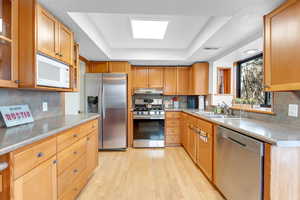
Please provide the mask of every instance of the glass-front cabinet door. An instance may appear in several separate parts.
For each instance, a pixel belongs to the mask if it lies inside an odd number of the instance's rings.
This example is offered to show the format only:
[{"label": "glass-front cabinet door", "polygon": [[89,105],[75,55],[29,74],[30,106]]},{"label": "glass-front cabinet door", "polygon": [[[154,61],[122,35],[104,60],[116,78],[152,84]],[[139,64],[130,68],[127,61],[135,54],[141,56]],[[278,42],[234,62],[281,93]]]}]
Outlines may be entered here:
[{"label": "glass-front cabinet door", "polygon": [[0,87],[18,87],[17,80],[18,79],[17,68],[18,61],[17,56],[18,53],[17,44],[18,31],[17,27],[18,17],[18,0],[0,0]]}]

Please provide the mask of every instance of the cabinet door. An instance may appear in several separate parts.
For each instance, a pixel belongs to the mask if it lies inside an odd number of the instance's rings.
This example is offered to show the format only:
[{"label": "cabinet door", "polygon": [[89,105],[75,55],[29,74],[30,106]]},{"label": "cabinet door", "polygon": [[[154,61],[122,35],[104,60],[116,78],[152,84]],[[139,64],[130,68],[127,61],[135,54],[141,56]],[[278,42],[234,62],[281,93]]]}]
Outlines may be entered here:
[{"label": "cabinet door", "polygon": [[109,71],[109,66],[108,62],[102,61],[93,61],[89,62],[87,67],[86,69],[86,73],[108,73]]},{"label": "cabinet door", "polygon": [[164,71],[162,67],[149,67],[148,70],[148,80],[149,78],[148,82],[149,88],[163,88],[164,84]]},{"label": "cabinet door", "polygon": [[196,63],[195,65],[194,63],[191,69],[191,79],[190,77],[191,82],[190,89],[191,95],[207,95],[208,93],[209,75],[209,64],[207,63]]},{"label": "cabinet door", "polygon": [[288,1],[265,17],[264,49],[264,78],[267,91],[272,91],[300,90],[300,57],[299,55],[300,39],[299,35],[300,31],[300,1],[294,0],[292,1]]},{"label": "cabinet door", "polygon": [[14,200],[56,200],[57,198],[57,175],[56,158],[55,156],[41,164],[23,176],[14,181],[14,185],[13,190]]},{"label": "cabinet door", "polygon": [[199,144],[198,145],[198,164],[199,166],[208,178],[210,180],[212,180],[212,153],[213,149],[212,142],[212,134],[208,132],[204,131],[201,131],[201,135],[198,140]]},{"label": "cabinet door", "polygon": [[177,68],[175,67],[165,67],[164,70],[164,94],[167,95],[176,95],[177,93]]},{"label": "cabinet door", "polygon": [[57,31],[58,27],[58,23],[56,19],[44,9],[40,6],[37,6],[37,46],[38,50],[44,54],[49,55],[47,56],[55,57],[59,58],[58,49],[58,35]]},{"label": "cabinet door", "polygon": [[133,76],[134,84],[133,82],[134,88],[148,88],[148,67],[135,67],[133,68],[134,70],[134,78]]},{"label": "cabinet door", "polygon": [[73,51],[74,49],[73,58],[73,66],[71,70],[71,75],[72,79],[71,81],[72,87],[72,91],[75,92],[79,92],[80,88],[79,89],[80,83],[80,68],[79,51],[79,44],[74,44],[74,46]]},{"label": "cabinet door", "polygon": [[59,49],[60,49],[59,53],[60,59],[68,64],[71,64],[72,66],[73,56],[73,34],[67,27],[62,24],[59,24]]},{"label": "cabinet door", "polygon": [[177,70],[177,95],[187,95],[191,92],[189,90],[190,74],[190,67],[178,67]]},{"label": "cabinet door", "polygon": [[128,73],[128,68],[129,66],[127,62],[109,62],[109,73]]},{"label": "cabinet door", "polygon": [[98,165],[98,132],[96,131],[87,136],[87,147],[86,154],[87,166],[87,174],[90,175]]}]

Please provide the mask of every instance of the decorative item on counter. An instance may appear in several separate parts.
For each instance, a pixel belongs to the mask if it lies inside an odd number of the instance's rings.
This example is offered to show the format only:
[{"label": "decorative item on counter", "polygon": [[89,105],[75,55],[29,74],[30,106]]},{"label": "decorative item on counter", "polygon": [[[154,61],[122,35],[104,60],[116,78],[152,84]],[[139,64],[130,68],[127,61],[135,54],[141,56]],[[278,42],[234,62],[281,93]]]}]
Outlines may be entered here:
[{"label": "decorative item on counter", "polygon": [[28,106],[29,105],[16,105],[14,106],[4,106],[0,107],[0,111],[1,113],[6,126],[6,127],[10,127],[19,125],[33,122],[34,120],[32,116],[31,112]]},{"label": "decorative item on counter", "polygon": [[179,102],[178,97],[173,97],[172,100],[173,100],[173,104],[175,109],[179,109]]}]

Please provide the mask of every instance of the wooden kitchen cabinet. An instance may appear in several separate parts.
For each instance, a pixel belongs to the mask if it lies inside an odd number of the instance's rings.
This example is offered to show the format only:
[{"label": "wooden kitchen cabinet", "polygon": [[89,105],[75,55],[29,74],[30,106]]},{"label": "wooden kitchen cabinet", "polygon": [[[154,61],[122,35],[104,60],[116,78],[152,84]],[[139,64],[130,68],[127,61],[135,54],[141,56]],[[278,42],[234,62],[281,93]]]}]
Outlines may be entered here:
[{"label": "wooden kitchen cabinet", "polygon": [[109,69],[108,72],[111,73],[128,73],[129,69],[129,65],[128,62],[114,61],[110,61],[112,62],[108,62]]},{"label": "wooden kitchen cabinet", "polygon": [[78,44],[74,42],[74,44],[73,51],[74,49],[73,58],[73,64],[71,68],[71,83],[72,87],[71,87],[73,92],[79,92],[80,90],[80,75],[81,71],[80,67],[79,50],[79,44]]},{"label": "wooden kitchen cabinet", "polygon": [[40,199],[47,200],[57,200],[57,171],[56,156],[55,156],[41,164],[32,170],[28,173],[14,181],[13,187],[14,193],[13,191],[14,200],[42,200]]},{"label": "wooden kitchen cabinet", "polygon": [[299,35],[300,31],[300,0],[291,0],[284,2],[281,6],[265,16],[264,19],[264,73],[265,89],[268,91],[279,91],[300,90],[300,59],[299,55],[300,39]]},{"label": "wooden kitchen cabinet", "polygon": [[195,95],[208,95],[209,79],[209,63],[205,63],[196,63],[192,65],[191,70],[191,75],[190,79],[191,81],[190,90],[190,94]]},{"label": "wooden kitchen cabinet", "polygon": [[134,66],[133,69],[133,88],[148,88],[148,67],[142,67]]},{"label": "wooden kitchen cabinet", "polygon": [[37,67],[36,58],[37,54],[43,54],[50,58],[55,59],[68,65],[73,66],[73,33],[57,19],[46,10],[38,4],[37,0],[27,0],[25,1],[19,1],[18,7],[19,21],[18,31],[19,35],[18,51],[19,55],[19,75],[18,86],[21,88],[67,92],[72,92],[71,83],[69,88],[58,88],[41,86],[37,84]]},{"label": "wooden kitchen cabinet", "polygon": [[73,51],[74,45],[73,40],[74,42],[73,36],[73,32],[64,25],[60,23],[59,24],[59,54],[60,60],[68,64],[72,64],[73,60]]},{"label": "wooden kitchen cabinet", "polygon": [[87,136],[86,154],[87,166],[86,170],[88,175],[91,175],[94,170],[95,170],[98,165],[98,133],[99,132],[95,131],[91,133]]},{"label": "wooden kitchen cabinet", "polygon": [[73,33],[65,26],[61,23],[52,15],[45,9],[39,5],[37,5],[37,47],[38,51],[49,56],[57,59],[71,65],[73,60],[72,61],[73,49]]},{"label": "wooden kitchen cabinet", "polygon": [[[10,195],[11,190],[14,200],[53,200],[62,199],[71,200],[75,199],[85,185],[94,170],[98,165],[98,120],[92,120],[67,130],[45,139],[26,146],[16,150],[6,155],[5,159],[9,160],[10,165],[6,174],[0,173],[0,181],[3,175],[6,185],[8,180],[12,182],[12,187],[9,191],[9,185],[3,188],[7,193],[4,195]],[[8,200],[7,196],[3,196],[0,189],[0,194],[1,200]],[[0,157],[0,162],[2,162],[3,157]]]},{"label": "wooden kitchen cabinet", "polygon": [[190,93],[190,73],[191,67],[178,67],[177,70],[177,95],[189,95]]},{"label": "wooden kitchen cabinet", "polygon": [[151,88],[163,88],[164,86],[164,69],[161,67],[149,67],[148,70],[148,87]]},{"label": "wooden kitchen cabinet", "polygon": [[179,146],[180,144],[180,112],[166,112],[165,129],[165,145],[168,146]]},{"label": "wooden kitchen cabinet", "polygon": [[[8,166],[7,168],[1,171],[0,172],[0,199],[3,200],[10,200],[10,170]],[[9,163],[9,155],[3,155],[1,156],[0,157],[0,163]]]},{"label": "wooden kitchen cabinet", "polygon": [[17,83],[18,77],[18,10],[19,0],[1,0],[0,15],[2,22],[2,30],[0,34],[0,53],[1,51],[0,60],[1,58],[0,67],[0,87],[13,88],[19,87]]},{"label": "wooden kitchen cabinet", "polygon": [[40,52],[47,55],[56,58],[60,57],[58,56],[59,48],[58,50],[59,45],[59,41],[58,40],[59,36],[58,29],[59,24],[55,17],[53,16],[43,8],[41,6],[37,6],[37,27],[38,25],[37,32],[37,37],[38,35],[37,43],[37,47]]},{"label": "wooden kitchen cabinet", "polygon": [[176,95],[177,93],[177,68],[175,67],[165,67],[164,70],[164,95]]},{"label": "wooden kitchen cabinet", "polygon": [[90,61],[87,66],[86,69],[86,73],[108,73],[109,71],[109,67],[108,62],[104,61]]}]

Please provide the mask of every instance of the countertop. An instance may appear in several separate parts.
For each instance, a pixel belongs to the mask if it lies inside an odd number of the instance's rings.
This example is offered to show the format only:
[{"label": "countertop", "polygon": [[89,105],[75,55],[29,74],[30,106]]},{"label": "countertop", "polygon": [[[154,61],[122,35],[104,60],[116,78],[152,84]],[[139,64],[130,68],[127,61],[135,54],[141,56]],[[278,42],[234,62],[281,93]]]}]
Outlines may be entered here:
[{"label": "countertop", "polygon": [[292,127],[286,124],[272,123],[253,119],[245,118],[236,118],[232,119],[208,117],[194,112],[196,110],[184,109],[166,109],[166,111],[181,111],[195,116],[211,122],[236,131],[240,133],[257,139],[270,144],[279,146],[294,147],[300,146],[300,129],[298,128]]},{"label": "countertop", "polygon": [[37,120],[32,123],[9,128],[0,128],[0,155],[6,154],[19,148],[30,144],[61,132],[68,129],[86,122],[101,117],[97,114],[89,114],[85,113],[87,114],[69,115],[59,116],[50,118],[46,118],[41,120]]}]

